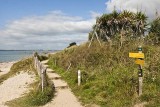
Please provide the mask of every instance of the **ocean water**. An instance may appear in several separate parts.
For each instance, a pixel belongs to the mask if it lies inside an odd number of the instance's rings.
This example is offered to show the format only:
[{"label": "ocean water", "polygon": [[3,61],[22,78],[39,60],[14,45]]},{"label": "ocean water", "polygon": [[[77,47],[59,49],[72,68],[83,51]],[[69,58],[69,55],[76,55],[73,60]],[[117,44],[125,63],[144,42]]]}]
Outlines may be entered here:
[{"label": "ocean water", "polygon": [[[34,55],[33,54],[35,51],[30,50],[29,50],[0,50],[0,62],[7,62],[20,60],[24,58],[26,58]],[[51,52],[56,52],[54,51],[36,51],[37,52],[40,54]]]}]

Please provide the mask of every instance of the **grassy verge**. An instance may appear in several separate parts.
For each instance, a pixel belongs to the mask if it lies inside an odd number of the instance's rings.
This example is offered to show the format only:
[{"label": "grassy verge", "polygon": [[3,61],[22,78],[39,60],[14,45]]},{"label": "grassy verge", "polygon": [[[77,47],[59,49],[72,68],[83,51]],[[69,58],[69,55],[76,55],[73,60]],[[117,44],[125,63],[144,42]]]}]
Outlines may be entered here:
[{"label": "grassy verge", "polygon": [[42,92],[40,84],[40,80],[35,69],[34,70],[33,62],[33,58],[27,58],[29,59],[25,59],[14,64],[13,65],[11,68],[10,72],[6,74],[1,76],[0,79],[0,83],[2,83],[2,82],[10,77],[20,73],[21,71],[31,73],[36,74],[36,79],[38,80],[34,83],[30,85],[31,90],[30,91],[30,92],[26,94],[22,97],[6,102],[6,106],[7,105],[10,107],[34,107],[46,104],[47,102],[51,101],[51,98],[52,100],[54,94],[53,85],[47,77],[47,84],[48,84],[46,88],[45,87],[43,92]]},{"label": "grassy verge", "polygon": [[[160,84],[159,86],[160,80],[160,47],[156,45],[143,44],[143,51],[145,54],[145,59],[146,63],[144,67],[143,95],[139,98],[137,94],[138,80],[138,66],[134,64],[134,59],[129,58],[128,55],[129,52],[137,52],[137,48],[140,43],[135,41],[131,41],[123,44],[123,46],[119,46],[118,43],[114,45],[110,46],[109,44],[104,44],[100,47],[98,43],[93,43],[89,49],[87,44],[83,45],[76,48],[72,48],[58,53],[50,56],[49,65],[57,71],[68,83],[77,97],[85,104],[97,104],[103,107],[131,107],[138,103],[143,102],[148,102],[148,107],[155,107],[159,106],[160,102]],[[79,88],[77,85],[77,71],[80,69],[82,72],[82,84]],[[72,66],[67,73],[66,71],[71,62]],[[56,66],[55,64],[56,61]]]}]

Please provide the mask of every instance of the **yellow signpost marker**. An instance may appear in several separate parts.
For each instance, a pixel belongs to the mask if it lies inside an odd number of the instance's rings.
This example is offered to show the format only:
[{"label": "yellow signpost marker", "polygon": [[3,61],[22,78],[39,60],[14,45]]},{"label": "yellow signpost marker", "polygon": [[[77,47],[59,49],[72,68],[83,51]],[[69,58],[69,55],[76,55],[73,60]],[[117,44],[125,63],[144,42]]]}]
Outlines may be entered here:
[{"label": "yellow signpost marker", "polygon": [[129,57],[134,58],[144,58],[144,53],[129,53]]},{"label": "yellow signpost marker", "polygon": [[140,65],[143,66],[145,62],[143,59],[137,59],[136,58],[135,63]]},{"label": "yellow signpost marker", "polygon": [[129,53],[129,57],[137,59],[135,61],[135,63],[139,65],[139,70],[138,74],[139,80],[139,87],[138,92],[139,96],[142,95],[142,90],[143,80],[142,76],[143,78],[143,72],[142,67],[144,64],[144,53],[142,53],[142,48],[140,45],[138,48],[138,53]]}]

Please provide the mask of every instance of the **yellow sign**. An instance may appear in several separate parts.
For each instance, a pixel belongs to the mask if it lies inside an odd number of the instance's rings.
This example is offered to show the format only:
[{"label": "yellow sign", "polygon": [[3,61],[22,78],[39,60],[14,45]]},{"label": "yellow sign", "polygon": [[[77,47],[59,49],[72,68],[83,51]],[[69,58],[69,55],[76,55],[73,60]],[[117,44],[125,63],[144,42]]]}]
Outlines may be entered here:
[{"label": "yellow sign", "polygon": [[144,53],[129,53],[129,57],[136,58],[144,58]]},{"label": "yellow sign", "polygon": [[137,59],[136,58],[135,63],[140,65],[144,65],[145,61],[140,59]]}]

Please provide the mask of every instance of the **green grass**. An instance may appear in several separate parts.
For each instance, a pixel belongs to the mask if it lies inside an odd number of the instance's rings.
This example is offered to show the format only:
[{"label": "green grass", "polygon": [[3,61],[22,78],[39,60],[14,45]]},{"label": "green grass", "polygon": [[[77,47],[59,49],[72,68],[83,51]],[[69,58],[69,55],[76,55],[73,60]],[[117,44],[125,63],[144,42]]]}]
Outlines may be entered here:
[{"label": "green grass", "polygon": [[[129,52],[137,52],[137,48],[140,43],[137,41],[131,41],[129,42],[124,42],[123,46],[119,46],[119,42],[113,42],[112,46],[107,43],[103,43],[100,47],[98,43],[93,43],[89,49],[88,47],[88,43],[75,48],[68,49],[50,56],[49,63],[50,67],[54,69],[66,80],[77,97],[85,104],[95,104],[99,105],[103,107],[131,107],[136,104],[142,102],[147,102],[148,106],[152,106],[156,107],[159,106],[160,97],[160,84],[159,86],[160,80],[160,47],[157,45],[152,45],[145,43],[141,44],[143,48],[143,52],[145,53],[145,64],[144,68],[143,95],[139,98],[137,94],[138,74],[137,76],[138,70],[138,65],[134,64],[134,59],[128,57]],[[82,84],[79,88],[77,85],[77,71],[80,69],[82,72]],[[66,71],[71,62],[71,67],[67,73]],[[56,59],[56,66],[55,64]]]}]

